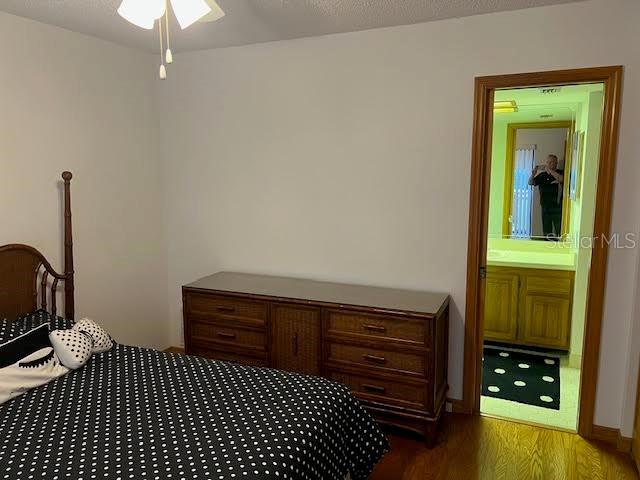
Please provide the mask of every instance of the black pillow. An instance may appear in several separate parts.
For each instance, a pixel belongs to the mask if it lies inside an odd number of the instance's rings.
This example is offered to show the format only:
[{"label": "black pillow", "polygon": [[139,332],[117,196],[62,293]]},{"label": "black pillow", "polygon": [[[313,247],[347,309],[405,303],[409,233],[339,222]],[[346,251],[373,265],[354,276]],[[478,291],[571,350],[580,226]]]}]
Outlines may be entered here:
[{"label": "black pillow", "polygon": [[0,319],[0,344],[4,343],[43,324],[49,325],[50,331],[60,329],[71,329],[75,323],[74,321],[55,316],[44,310],[40,309],[32,313],[25,315],[14,320],[4,319]]},{"label": "black pillow", "polygon": [[44,324],[7,342],[0,345],[0,369],[12,365],[36,351],[46,347],[52,346],[48,336],[49,332],[49,325]]},{"label": "black pillow", "polygon": [[41,309],[18,319],[15,323],[19,324],[21,332],[25,332],[43,324],[48,324],[50,328],[50,331],[58,329],[69,329],[74,325],[74,321],[55,316],[44,310]]},{"label": "black pillow", "polygon": [[50,342],[48,334],[49,324],[44,324],[0,345],[0,405],[32,389],[45,384],[69,372],[69,370],[61,364]]}]

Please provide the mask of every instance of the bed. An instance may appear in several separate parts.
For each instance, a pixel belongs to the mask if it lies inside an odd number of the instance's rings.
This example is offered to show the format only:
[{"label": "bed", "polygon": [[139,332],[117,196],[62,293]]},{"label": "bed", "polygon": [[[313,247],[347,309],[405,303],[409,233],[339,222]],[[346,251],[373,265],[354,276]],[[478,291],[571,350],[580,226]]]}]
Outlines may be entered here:
[{"label": "bed", "polygon": [[[386,439],[375,422],[352,395],[346,386],[321,378],[194,357],[115,343],[110,351],[94,355],[86,365],[0,405],[0,478],[12,479],[194,479],[294,479],[341,480],[350,475],[353,480],[365,480],[389,447]],[[0,248],[0,344],[44,323],[51,329],[70,328],[74,318],[74,276],[70,184],[72,175],[64,172],[64,273],[57,273],[42,254],[28,245],[7,245]],[[63,283],[64,315],[58,315],[58,288]]]}]

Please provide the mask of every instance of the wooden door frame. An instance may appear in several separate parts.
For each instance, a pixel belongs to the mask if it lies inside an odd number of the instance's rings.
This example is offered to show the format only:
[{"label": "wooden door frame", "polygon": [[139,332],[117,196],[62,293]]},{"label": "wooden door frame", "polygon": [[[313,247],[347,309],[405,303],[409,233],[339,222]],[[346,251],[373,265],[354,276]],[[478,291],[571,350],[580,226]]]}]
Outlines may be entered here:
[{"label": "wooden door frame", "polygon": [[[465,346],[462,411],[479,415],[480,401],[481,360],[483,340],[482,318],[485,285],[480,276],[480,267],[485,266],[487,244],[491,153],[494,93],[496,89],[509,88],[519,88],[588,83],[604,83],[604,103],[597,186],[597,198],[594,223],[594,238],[608,237],[610,230],[611,210],[620,113],[623,70],[621,66],[612,66],[567,70],[477,77],[475,81],[474,118],[472,153],[465,322]],[[585,328],[579,404],[578,433],[585,437],[592,437],[599,358],[607,259],[607,242],[594,242],[592,257],[585,318]]]}]

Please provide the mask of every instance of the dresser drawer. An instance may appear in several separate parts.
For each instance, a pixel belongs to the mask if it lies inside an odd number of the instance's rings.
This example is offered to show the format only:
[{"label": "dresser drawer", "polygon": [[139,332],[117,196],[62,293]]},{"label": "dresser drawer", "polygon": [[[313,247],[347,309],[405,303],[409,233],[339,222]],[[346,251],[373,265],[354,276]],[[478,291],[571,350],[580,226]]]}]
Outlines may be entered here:
[{"label": "dresser drawer", "polygon": [[190,321],[190,332],[193,339],[203,341],[219,343],[241,347],[265,350],[266,344],[266,336],[263,331],[249,330],[228,326],[224,326],[206,322],[194,321]]},{"label": "dresser drawer", "polygon": [[422,345],[429,341],[427,333],[428,320],[408,318],[399,318],[388,316],[360,314],[351,312],[332,311],[328,313],[328,326],[329,334],[335,336],[345,336],[353,338],[360,337],[367,340],[377,339]]},{"label": "dresser drawer", "polygon": [[188,293],[186,298],[187,300],[187,309],[188,313],[202,316],[215,316],[236,317],[248,319],[263,325],[265,324],[267,316],[267,304],[260,302],[252,302],[223,296],[194,293]]},{"label": "dresser drawer", "polygon": [[206,358],[217,360],[233,362],[250,366],[254,366],[267,367],[267,362],[266,357],[255,357],[247,356],[231,352],[227,352],[205,348],[200,346],[196,346],[190,349],[189,354]]},{"label": "dresser drawer", "polygon": [[426,362],[426,354],[422,353],[410,353],[387,351],[368,347],[335,343],[329,343],[328,348],[329,352],[328,356],[329,362],[346,364],[364,366],[370,369],[391,370],[400,373],[408,373],[423,377],[427,373]]},{"label": "dresser drawer", "polygon": [[428,399],[429,384],[411,384],[379,379],[332,370],[329,374],[330,379],[348,386],[357,397],[366,400],[396,405],[407,408],[412,408],[418,410],[430,410],[432,406],[432,402]]}]

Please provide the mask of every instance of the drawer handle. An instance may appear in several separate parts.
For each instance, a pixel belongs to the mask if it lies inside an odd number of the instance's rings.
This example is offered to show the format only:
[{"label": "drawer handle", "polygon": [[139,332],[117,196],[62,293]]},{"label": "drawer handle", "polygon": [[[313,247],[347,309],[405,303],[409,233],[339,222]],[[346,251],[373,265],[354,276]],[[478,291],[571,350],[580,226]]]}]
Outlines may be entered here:
[{"label": "drawer handle", "polygon": [[218,332],[218,336],[221,338],[230,339],[236,339],[236,335],[235,333],[223,332]]},{"label": "drawer handle", "polygon": [[386,392],[386,388],[381,386],[374,385],[368,384],[363,384],[362,387],[364,390],[372,392],[384,394]]},{"label": "drawer handle", "polygon": [[386,327],[379,325],[366,324],[362,327],[367,330],[383,333],[386,332]]},{"label": "drawer handle", "polygon": [[229,306],[218,306],[217,309],[218,311],[225,312],[233,312],[235,311],[235,307]]},{"label": "drawer handle", "polygon": [[378,356],[366,354],[362,356],[365,360],[377,363],[383,364],[387,362],[386,358]]}]

